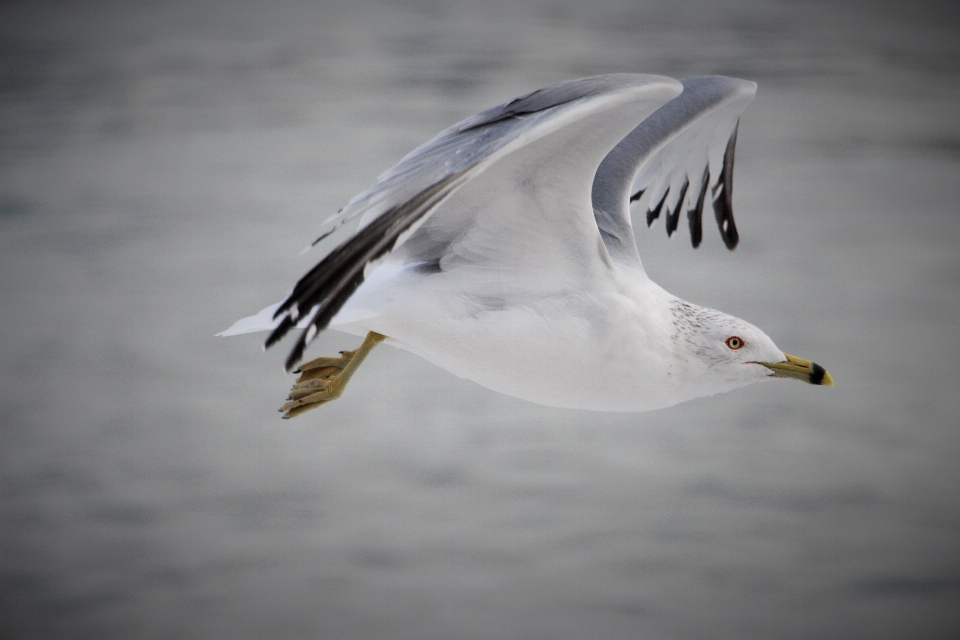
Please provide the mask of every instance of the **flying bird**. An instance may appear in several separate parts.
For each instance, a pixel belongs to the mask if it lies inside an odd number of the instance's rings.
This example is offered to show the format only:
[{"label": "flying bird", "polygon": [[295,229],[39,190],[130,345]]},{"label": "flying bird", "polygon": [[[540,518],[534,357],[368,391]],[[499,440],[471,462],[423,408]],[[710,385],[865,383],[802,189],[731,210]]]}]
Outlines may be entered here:
[{"label": "flying bird", "polygon": [[739,118],[757,90],[754,82],[718,76],[675,79],[651,75],[609,74],[558,83],[484,111],[450,127],[409,154],[327,221],[318,242],[343,225],[356,220],[357,230],[300,279],[285,300],[238,322],[220,335],[270,330],[265,347],[275,344],[296,326],[302,330],[284,365],[288,372],[299,363],[308,344],[328,326],[365,338],[358,349],[304,363],[282,412],[290,418],[337,398],[364,358],[381,341],[406,349],[455,374],[502,393],[546,405],[608,411],[644,411],[726,391],[770,378],[790,378],[832,387],[833,379],[820,365],[783,353],[763,331],[742,319],[677,298],[652,281],[644,271],[634,237],[630,211],[632,203],[645,204],[647,226],[662,215],[668,235],[677,231],[684,212],[693,248],[702,243],[702,217],[708,203],[726,248],[735,249],[739,239],[732,208],[734,154]]}]

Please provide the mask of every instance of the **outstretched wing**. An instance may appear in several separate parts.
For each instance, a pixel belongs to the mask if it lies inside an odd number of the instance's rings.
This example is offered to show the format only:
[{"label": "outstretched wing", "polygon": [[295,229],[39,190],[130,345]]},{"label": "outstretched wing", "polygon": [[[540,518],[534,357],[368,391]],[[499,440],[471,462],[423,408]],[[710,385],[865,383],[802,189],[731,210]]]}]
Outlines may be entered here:
[{"label": "outstretched wing", "polygon": [[574,282],[589,272],[609,268],[609,259],[592,213],[591,192],[594,175],[605,155],[646,117],[680,93],[682,85],[669,78],[631,74],[612,74],[561,83],[532,93],[479,114],[445,130],[404,158],[371,188],[352,199],[332,223],[338,225],[360,216],[359,229],[305,275],[273,316],[280,322],[266,341],[267,348],[282,338],[290,329],[308,317],[306,327],[286,361],[288,371],[301,357],[306,346],[331,320],[381,260],[404,247],[404,261],[435,263],[439,268],[476,267],[496,269],[513,268],[544,283]]},{"label": "outstretched wing", "polygon": [[729,250],[735,248],[739,239],[733,217],[732,200],[734,153],[740,116],[755,94],[757,83],[719,76],[682,79],[683,92],[643,121],[608,154],[598,169],[593,186],[592,198],[597,224],[611,257],[622,263],[638,266],[640,261],[630,220],[630,204],[639,201],[646,206],[647,226],[664,213],[668,236],[677,229],[681,211],[686,210],[693,247],[698,247],[702,239],[702,215],[705,202],[709,196],[722,239]]}]

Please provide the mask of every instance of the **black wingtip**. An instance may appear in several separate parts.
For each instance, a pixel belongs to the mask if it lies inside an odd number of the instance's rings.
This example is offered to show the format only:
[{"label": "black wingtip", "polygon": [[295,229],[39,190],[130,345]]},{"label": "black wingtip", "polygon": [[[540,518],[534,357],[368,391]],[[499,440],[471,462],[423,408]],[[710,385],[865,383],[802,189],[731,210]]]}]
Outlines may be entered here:
[{"label": "black wingtip", "polygon": [[681,210],[684,204],[689,185],[689,180],[686,180],[682,188],[678,199],[673,211],[671,212],[668,207],[666,214],[665,224],[668,237],[672,237],[672,234],[676,231],[678,224]]},{"label": "black wingtip", "polygon": [[646,215],[646,219],[648,226],[651,226],[653,221],[658,218],[666,200],[667,196],[669,193],[669,187],[653,210],[648,210]]},{"label": "black wingtip", "polygon": [[632,203],[638,200],[642,197],[646,190],[647,189],[641,189],[635,193],[629,198],[629,202]]},{"label": "black wingtip", "polygon": [[419,219],[443,201],[463,178],[465,170],[447,176],[428,187],[406,201],[389,209],[332,251],[297,282],[293,291],[277,310],[275,318],[283,316],[278,326],[270,335],[264,346],[268,348],[283,338],[305,314],[301,312],[307,308],[311,314],[309,325],[303,332],[286,359],[284,367],[288,372],[293,369],[302,357],[306,347],[329,323],[363,281],[366,265],[392,250],[399,236]]},{"label": "black wingtip", "polygon": [[734,220],[732,204],[734,159],[739,123],[739,119],[734,127],[724,152],[722,168],[717,184],[714,189],[721,189],[719,195],[714,199],[713,204],[716,221],[722,238],[725,245],[729,250],[733,250],[739,242],[739,237]]},{"label": "black wingtip", "polygon": [[700,189],[695,208],[688,210],[687,214],[692,246],[696,249],[701,244],[702,238],[702,218],[703,208],[709,183],[710,175],[709,166],[704,169],[704,173],[702,177]]},{"label": "black wingtip", "polygon": [[688,221],[691,238],[692,247],[696,249],[700,246],[702,239],[702,219],[700,214],[695,210],[690,210],[688,213]]},{"label": "black wingtip", "polygon": [[264,349],[268,349],[282,339],[289,331],[293,327],[295,323],[289,315],[286,315],[279,325],[271,332],[264,344]]},{"label": "black wingtip", "polygon": [[364,275],[362,271],[358,271],[329,297],[325,300],[302,333],[285,361],[285,370],[289,373],[300,361],[306,348],[314,338],[326,329],[332,319],[356,290],[364,282]]},{"label": "black wingtip", "polygon": [[733,217],[733,213],[728,201],[722,196],[714,201],[713,205],[716,221],[723,241],[728,250],[732,250],[737,247],[739,240],[739,235]]},{"label": "black wingtip", "polygon": [[285,360],[284,367],[285,372],[290,373],[302,358],[306,347],[306,330],[299,338]]}]

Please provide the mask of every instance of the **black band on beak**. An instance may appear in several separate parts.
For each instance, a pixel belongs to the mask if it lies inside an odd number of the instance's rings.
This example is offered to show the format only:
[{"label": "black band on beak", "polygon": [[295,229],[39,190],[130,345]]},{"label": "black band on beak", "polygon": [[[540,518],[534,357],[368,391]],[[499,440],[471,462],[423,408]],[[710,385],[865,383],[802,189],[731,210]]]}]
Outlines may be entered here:
[{"label": "black band on beak", "polygon": [[823,381],[826,371],[823,367],[813,362],[813,372],[809,376],[809,382],[814,385],[821,385]]}]

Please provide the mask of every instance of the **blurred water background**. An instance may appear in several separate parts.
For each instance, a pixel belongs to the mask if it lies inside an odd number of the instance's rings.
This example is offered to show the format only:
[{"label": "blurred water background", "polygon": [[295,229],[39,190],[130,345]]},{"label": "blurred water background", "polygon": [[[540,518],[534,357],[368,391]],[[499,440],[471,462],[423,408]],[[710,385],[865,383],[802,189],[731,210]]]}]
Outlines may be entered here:
[{"label": "blurred water background", "polygon": [[[407,2],[7,2],[0,6],[0,359],[2,506],[0,513],[0,636],[7,638],[953,638],[960,632],[960,250],[960,27],[956,3],[607,1]],[[298,255],[324,219],[420,142],[465,116],[551,82],[616,70],[684,76],[718,73],[755,80],[760,88],[740,127],[735,198],[742,245],[729,254],[711,227],[700,250],[637,221],[641,255],[654,278],[679,296],[744,317],[763,328],[786,350],[822,362],[838,381],[833,391],[794,383],[770,383],[648,414],[605,414],[551,409],[500,396],[389,347],[376,350],[340,401],[287,423],[276,411],[292,380],[279,370],[285,348],[261,354],[261,337],[213,338],[235,320],[279,299],[318,254]],[[358,341],[330,331],[311,352],[331,353]]]}]

